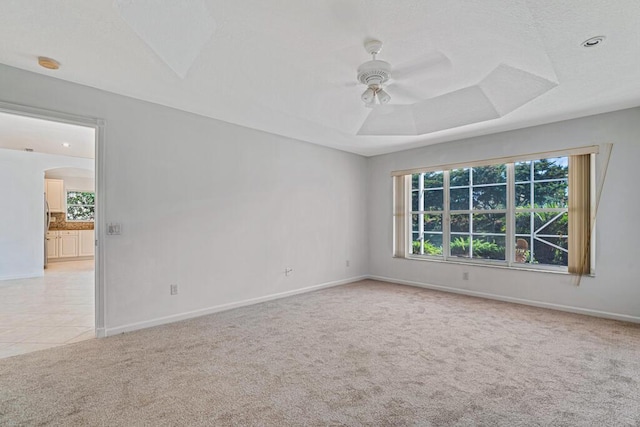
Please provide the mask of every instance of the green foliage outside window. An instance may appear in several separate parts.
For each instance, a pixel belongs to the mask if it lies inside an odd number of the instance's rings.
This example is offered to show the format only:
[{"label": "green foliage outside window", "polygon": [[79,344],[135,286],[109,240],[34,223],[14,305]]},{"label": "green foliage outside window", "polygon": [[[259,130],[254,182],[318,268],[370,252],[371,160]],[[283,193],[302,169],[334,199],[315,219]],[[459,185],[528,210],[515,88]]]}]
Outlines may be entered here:
[{"label": "green foliage outside window", "polygon": [[[473,250],[474,258],[490,259],[499,260],[503,260],[505,256],[505,249],[504,245],[500,245],[495,242],[485,240],[481,238],[473,238]],[[471,242],[469,237],[456,237],[451,243],[450,248],[452,256],[468,256],[470,244]]]},{"label": "green foliage outside window", "polygon": [[[450,256],[500,260],[506,259],[506,245],[511,244],[516,251],[516,241],[525,241],[528,246],[520,250],[521,263],[541,264],[566,266],[568,262],[568,170],[568,157],[555,158],[518,162],[514,164],[514,181],[515,199],[509,202],[507,194],[507,165],[503,164],[449,170],[449,205],[444,207],[444,173],[440,171],[412,175],[412,250],[414,254],[443,256],[443,237],[449,237]],[[504,212],[510,202],[515,216],[515,229],[510,233],[515,242],[507,242],[507,216]],[[448,230],[443,230],[443,215],[448,215],[449,225]],[[538,212],[543,209],[549,212]]]},{"label": "green foliage outside window", "polygon": [[67,221],[94,221],[95,217],[95,193],[93,192],[67,191]]},{"label": "green foliage outside window", "polygon": [[[442,255],[442,245],[436,245],[432,243],[428,240],[424,240],[424,255]],[[412,245],[414,254],[420,254],[420,247],[421,241],[413,241]]]}]

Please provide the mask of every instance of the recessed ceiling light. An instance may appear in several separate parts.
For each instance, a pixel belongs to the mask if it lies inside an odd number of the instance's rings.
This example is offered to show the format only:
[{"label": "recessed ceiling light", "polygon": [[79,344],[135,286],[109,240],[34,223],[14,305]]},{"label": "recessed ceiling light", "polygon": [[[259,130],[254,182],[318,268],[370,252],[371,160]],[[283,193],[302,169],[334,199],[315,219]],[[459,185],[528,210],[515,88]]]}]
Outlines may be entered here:
[{"label": "recessed ceiling light", "polygon": [[66,148],[68,148],[72,145],[71,144],[67,142],[63,142],[65,143],[62,143],[62,146]]},{"label": "recessed ceiling light", "polygon": [[53,59],[40,56],[42,57],[38,57],[38,64],[43,67],[48,69],[55,70],[59,69],[60,65],[59,62]]},{"label": "recessed ceiling light", "polygon": [[584,47],[593,47],[599,45],[603,43],[606,37],[604,36],[597,36],[590,38],[583,42],[582,45]]}]

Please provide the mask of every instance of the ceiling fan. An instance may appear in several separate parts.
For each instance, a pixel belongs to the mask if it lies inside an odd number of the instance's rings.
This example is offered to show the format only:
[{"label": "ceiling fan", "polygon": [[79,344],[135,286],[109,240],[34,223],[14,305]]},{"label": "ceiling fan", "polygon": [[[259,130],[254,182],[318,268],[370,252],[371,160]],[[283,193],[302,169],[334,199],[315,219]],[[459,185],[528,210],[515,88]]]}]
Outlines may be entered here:
[{"label": "ceiling fan", "polygon": [[372,60],[365,62],[358,67],[357,74],[357,80],[368,87],[362,94],[361,98],[366,107],[372,108],[377,103],[384,104],[388,103],[391,99],[390,95],[383,89],[382,85],[388,82],[392,71],[391,66],[388,62],[376,59],[382,48],[382,42],[375,40],[370,40],[365,43],[365,50],[372,56]]},{"label": "ceiling fan", "polygon": [[[372,55],[372,59],[360,65],[357,70],[357,80],[359,83],[367,86],[366,90],[362,93],[361,98],[364,103],[365,107],[372,108],[377,105],[390,103],[391,97],[384,88],[393,82],[394,91],[399,90],[405,99],[409,98],[415,101],[420,100],[418,96],[409,90],[403,90],[401,86],[396,82],[398,78],[410,77],[418,72],[422,74],[427,74],[437,69],[443,68],[450,65],[449,59],[442,53],[435,51],[428,55],[419,57],[419,58],[396,69],[392,69],[391,64],[385,61],[376,58],[382,49],[383,45],[381,41],[373,39],[365,42],[364,47],[367,53]],[[396,81],[392,80],[392,73]]]},{"label": "ceiling fan", "polygon": [[[362,135],[420,135],[498,118],[507,114],[538,97],[557,86],[557,82],[504,63],[500,63],[486,75],[478,77],[477,83],[460,87],[434,96],[425,96],[419,93],[424,90],[423,81],[419,80],[440,69],[442,65],[451,65],[449,59],[442,53],[435,51],[427,55],[422,55],[411,62],[392,69],[390,63],[377,59],[383,44],[378,40],[367,40],[364,45],[366,52],[372,55],[372,59],[360,65],[357,70],[357,82],[367,86],[361,97],[365,107],[372,108],[357,134]],[[390,104],[391,96],[387,90],[392,94],[399,97],[402,102]],[[413,86],[405,89],[404,84]]]}]

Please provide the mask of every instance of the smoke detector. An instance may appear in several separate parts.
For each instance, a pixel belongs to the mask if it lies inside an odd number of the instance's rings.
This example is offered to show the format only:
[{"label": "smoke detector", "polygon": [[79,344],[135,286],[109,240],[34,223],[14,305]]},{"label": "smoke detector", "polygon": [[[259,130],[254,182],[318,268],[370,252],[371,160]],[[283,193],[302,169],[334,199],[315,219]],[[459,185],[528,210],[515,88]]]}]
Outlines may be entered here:
[{"label": "smoke detector", "polygon": [[59,69],[60,65],[59,62],[54,59],[41,56],[39,57],[38,58],[38,63],[41,67],[46,68],[51,70],[55,70]]}]

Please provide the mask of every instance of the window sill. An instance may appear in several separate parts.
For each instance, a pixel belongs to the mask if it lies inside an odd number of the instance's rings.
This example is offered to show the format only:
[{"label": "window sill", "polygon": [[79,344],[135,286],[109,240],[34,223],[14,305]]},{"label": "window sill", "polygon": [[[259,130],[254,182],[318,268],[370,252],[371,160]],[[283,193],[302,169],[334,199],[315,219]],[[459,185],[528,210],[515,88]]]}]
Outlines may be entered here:
[{"label": "window sill", "polygon": [[[404,257],[393,257],[395,258],[416,261],[422,261],[439,263],[443,264],[464,265],[477,267],[494,268],[509,270],[522,271],[541,273],[547,273],[563,275],[571,275],[566,268],[560,267],[555,268],[551,266],[544,268],[536,268],[528,266],[516,266],[518,265],[509,266],[498,261],[494,263],[492,262],[484,262],[461,260],[447,260],[429,257],[411,256]],[[588,275],[588,277],[595,277],[595,273],[593,273]]]}]

